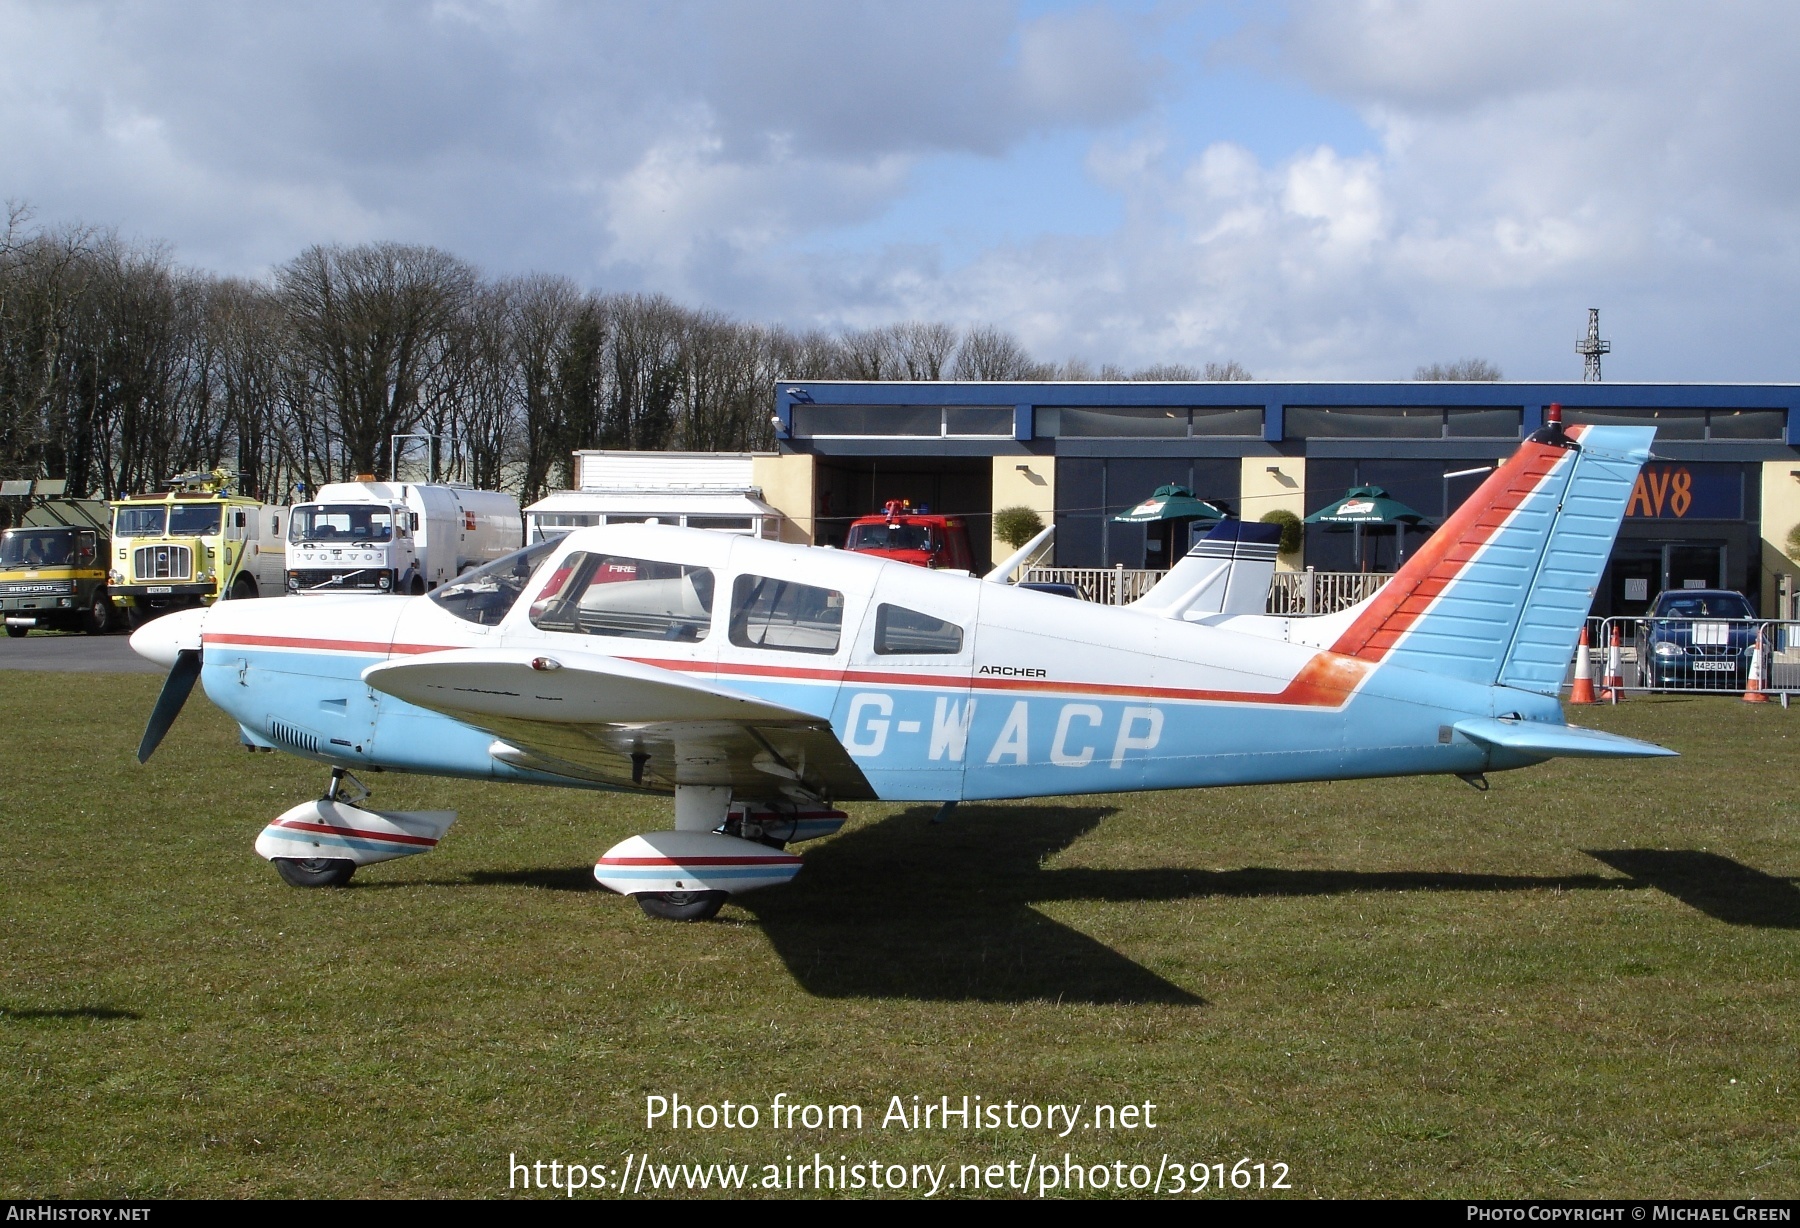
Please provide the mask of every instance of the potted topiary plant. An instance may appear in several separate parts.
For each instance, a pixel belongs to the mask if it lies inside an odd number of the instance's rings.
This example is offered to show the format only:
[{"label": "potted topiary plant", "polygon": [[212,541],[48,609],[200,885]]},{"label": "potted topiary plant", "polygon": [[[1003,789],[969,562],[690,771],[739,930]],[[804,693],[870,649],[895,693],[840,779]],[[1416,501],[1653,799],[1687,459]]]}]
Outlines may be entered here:
[{"label": "potted topiary plant", "polygon": [[1294,554],[1301,549],[1304,539],[1304,527],[1301,518],[1293,512],[1285,509],[1278,509],[1266,513],[1260,518],[1262,523],[1280,525],[1281,534],[1278,546],[1279,553],[1286,555]]},{"label": "potted topiary plant", "polygon": [[1022,547],[1044,529],[1044,524],[1038,512],[1025,506],[1019,505],[999,509],[994,514],[993,532],[996,538],[1016,550]]}]

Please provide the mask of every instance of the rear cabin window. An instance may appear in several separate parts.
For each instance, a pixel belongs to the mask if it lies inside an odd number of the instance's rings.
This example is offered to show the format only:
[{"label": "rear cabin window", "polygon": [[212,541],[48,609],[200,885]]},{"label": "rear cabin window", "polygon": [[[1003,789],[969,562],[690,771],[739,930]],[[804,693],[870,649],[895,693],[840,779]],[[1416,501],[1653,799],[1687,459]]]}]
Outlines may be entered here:
[{"label": "rear cabin window", "polygon": [[881,604],[877,610],[874,651],[881,655],[926,654],[955,654],[961,651],[964,631],[960,626],[921,612],[890,604]]},{"label": "rear cabin window", "polygon": [[529,610],[530,621],[540,629],[594,635],[682,642],[703,640],[710,627],[715,577],[710,569],[649,560],[576,551],[563,559],[535,595]]},{"label": "rear cabin window", "polygon": [[836,653],[841,637],[844,603],[842,592],[778,579],[744,574],[735,581],[730,628],[730,642],[737,646],[817,654]]}]

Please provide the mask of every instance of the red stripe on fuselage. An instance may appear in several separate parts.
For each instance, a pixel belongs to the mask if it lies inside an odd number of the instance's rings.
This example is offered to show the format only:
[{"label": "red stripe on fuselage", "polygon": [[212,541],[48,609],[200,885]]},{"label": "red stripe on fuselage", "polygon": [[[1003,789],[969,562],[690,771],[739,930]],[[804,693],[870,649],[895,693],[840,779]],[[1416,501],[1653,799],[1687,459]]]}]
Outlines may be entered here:
[{"label": "red stripe on fuselage", "polygon": [[[965,674],[923,674],[636,657],[618,658],[675,672],[707,675],[715,679],[749,678],[818,683],[968,689],[981,691],[1092,695],[1100,698],[1145,699],[1335,708],[1345,703],[1367,672],[1363,663],[1322,653],[1314,656],[1282,690],[1275,692],[1238,691],[972,676]],[[397,644],[230,633],[204,634],[203,643],[312,651],[359,652],[377,656],[417,655],[456,650],[453,646]]]},{"label": "red stripe on fuselage", "polygon": [[[1527,442],[1464,503],[1372,598],[1369,605],[1332,646],[1332,652],[1370,662],[1382,661],[1493,538],[1525,501],[1540,488],[1558,464],[1573,455],[1567,448]],[[1571,429],[1571,438],[1580,433],[1580,428]]]},{"label": "red stripe on fuselage", "polygon": [[753,856],[733,856],[729,857],[603,857],[595,863],[599,866],[727,866],[795,865],[801,862],[800,857],[790,856],[757,857]]}]

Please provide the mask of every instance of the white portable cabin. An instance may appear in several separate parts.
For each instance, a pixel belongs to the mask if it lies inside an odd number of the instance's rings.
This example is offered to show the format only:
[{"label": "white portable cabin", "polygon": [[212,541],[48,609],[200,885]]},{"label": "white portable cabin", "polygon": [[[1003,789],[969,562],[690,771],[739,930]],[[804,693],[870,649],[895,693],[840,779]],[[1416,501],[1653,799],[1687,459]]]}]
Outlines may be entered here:
[{"label": "white portable cabin", "polygon": [[653,522],[777,540],[782,514],[763,500],[761,490],[753,484],[753,455],[745,453],[684,453],[587,450],[575,453],[579,490],[554,492],[525,509],[528,545],[582,527],[610,524]]}]

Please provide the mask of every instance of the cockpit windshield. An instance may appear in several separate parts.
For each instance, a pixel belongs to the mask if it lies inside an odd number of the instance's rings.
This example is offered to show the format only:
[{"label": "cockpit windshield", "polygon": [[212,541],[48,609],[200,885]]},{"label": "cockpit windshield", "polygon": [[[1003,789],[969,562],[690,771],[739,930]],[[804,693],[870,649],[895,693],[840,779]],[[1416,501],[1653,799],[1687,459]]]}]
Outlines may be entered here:
[{"label": "cockpit windshield", "polygon": [[173,537],[187,536],[194,537],[215,535],[219,532],[221,521],[221,505],[214,503],[185,504],[177,502],[170,507],[169,535]]},{"label": "cockpit windshield", "polygon": [[538,543],[506,556],[440,587],[431,594],[431,599],[447,611],[464,620],[488,626],[497,625],[528,587],[532,574],[544,560],[562,544],[561,536]]},{"label": "cockpit windshield", "polygon": [[391,540],[393,533],[391,509],[385,505],[363,504],[315,504],[295,507],[291,516],[289,540],[295,543],[314,542],[378,543]]},{"label": "cockpit windshield", "polygon": [[933,549],[931,528],[927,525],[896,523],[856,525],[852,527],[847,548],[851,550],[918,550],[929,551]]},{"label": "cockpit windshield", "polygon": [[18,529],[7,531],[0,539],[0,568],[27,568],[69,566],[74,556],[75,532],[65,529],[50,529],[42,530]]},{"label": "cockpit windshield", "polygon": [[115,511],[114,536],[127,538],[146,537],[161,537],[164,533],[168,505],[162,504],[120,506]]}]

